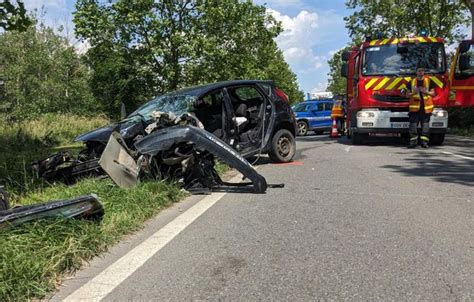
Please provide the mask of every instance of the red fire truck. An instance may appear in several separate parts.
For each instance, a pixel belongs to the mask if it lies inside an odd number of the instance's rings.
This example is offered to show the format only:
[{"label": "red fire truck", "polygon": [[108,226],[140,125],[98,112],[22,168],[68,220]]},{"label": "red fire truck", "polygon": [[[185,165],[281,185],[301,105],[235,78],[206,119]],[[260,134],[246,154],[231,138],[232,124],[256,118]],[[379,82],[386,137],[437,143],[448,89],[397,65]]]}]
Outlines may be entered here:
[{"label": "red fire truck", "polygon": [[456,54],[452,63],[450,73],[451,90],[450,97],[450,101],[453,106],[474,106],[474,40],[466,40],[462,41],[456,52]]},{"label": "red fire truck", "polygon": [[420,36],[412,36],[401,38],[369,39],[358,47],[353,47],[351,51],[343,53],[342,58],[344,62],[341,69],[341,75],[347,78],[347,113],[346,124],[347,134],[353,144],[361,144],[369,134],[392,133],[399,135],[408,135],[409,120],[408,115],[409,98],[407,93],[408,85],[415,76],[417,67],[424,67],[425,73],[433,84],[437,96],[432,99],[435,106],[430,122],[430,144],[438,145],[443,143],[448,124],[448,114],[445,109],[449,106],[449,79],[443,38]]}]

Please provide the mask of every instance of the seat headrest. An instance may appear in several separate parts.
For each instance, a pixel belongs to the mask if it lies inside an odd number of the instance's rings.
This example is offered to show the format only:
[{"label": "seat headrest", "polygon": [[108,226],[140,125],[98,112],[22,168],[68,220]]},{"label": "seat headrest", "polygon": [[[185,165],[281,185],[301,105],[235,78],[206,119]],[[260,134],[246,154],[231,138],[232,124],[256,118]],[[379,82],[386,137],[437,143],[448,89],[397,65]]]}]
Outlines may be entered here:
[{"label": "seat headrest", "polygon": [[235,110],[235,115],[238,116],[244,116],[245,118],[247,111],[248,107],[245,103],[241,103]]}]

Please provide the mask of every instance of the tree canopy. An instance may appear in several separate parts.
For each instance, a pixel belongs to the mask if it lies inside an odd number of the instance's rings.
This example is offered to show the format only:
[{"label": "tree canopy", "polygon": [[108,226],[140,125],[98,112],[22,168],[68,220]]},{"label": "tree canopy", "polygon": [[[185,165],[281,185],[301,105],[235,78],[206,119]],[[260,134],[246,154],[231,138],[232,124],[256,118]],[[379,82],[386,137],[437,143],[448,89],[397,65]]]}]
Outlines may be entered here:
[{"label": "tree canopy", "polygon": [[61,36],[55,33],[53,29],[40,24],[37,26],[31,26],[25,32],[10,31],[0,34],[0,97],[0,112],[5,112],[17,118],[27,117],[50,112],[64,112],[87,113],[99,109],[88,87],[88,73],[87,68],[82,62],[72,46]]},{"label": "tree canopy", "polygon": [[16,6],[9,0],[3,0],[0,4],[0,28],[7,30],[16,30],[23,31],[34,22],[27,16],[27,13],[23,2],[18,1]]},{"label": "tree canopy", "polygon": [[303,99],[303,93],[299,91],[294,74],[286,63],[274,40],[281,31],[279,23],[266,13],[265,8],[254,4],[250,1],[226,0],[184,0],[180,1],[166,0],[162,1],[144,0],[119,0],[112,3],[101,3],[95,0],[78,0],[74,17],[77,37],[89,41],[91,47],[87,54],[87,61],[93,71],[91,83],[94,95],[103,102],[109,111],[118,112],[120,102],[125,103],[129,109],[153,96],[183,87],[216,81],[238,79],[273,79],[288,93],[293,101]]},{"label": "tree canopy", "polygon": [[[449,43],[461,40],[464,36],[463,29],[472,21],[470,0],[453,1],[451,0],[430,0],[422,1],[400,0],[346,0],[346,7],[353,10],[352,14],[344,19],[351,38],[352,38],[351,45],[356,45],[365,39],[366,36],[372,36],[378,33],[385,37],[401,37],[411,33],[417,34],[425,30],[430,36],[443,37]],[[342,51],[338,51],[328,62],[330,68],[328,84],[329,82],[328,90],[335,94],[339,94],[345,84],[345,79],[340,76],[340,70],[342,62],[340,58]]]},{"label": "tree canopy", "polygon": [[443,37],[450,43],[463,37],[463,26],[470,25],[470,6],[467,0],[460,1],[444,0],[428,0],[422,1],[400,0],[348,0],[346,3],[347,8],[355,10],[350,16],[345,17],[346,25],[352,38],[362,40],[368,35],[373,35],[379,32],[388,37],[397,37],[404,36],[410,33],[418,34],[423,30],[427,31],[430,36]]},{"label": "tree canopy", "polygon": [[342,62],[341,57],[343,52],[347,51],[351,47],[345,47],[333,54],[332,58],[328,60],[328,64],[330,68],[328,75],[328,86],[327,90],[333,93],[333,95],[344,95],[346,92],[346,79],[341,76],[341,68]]}]

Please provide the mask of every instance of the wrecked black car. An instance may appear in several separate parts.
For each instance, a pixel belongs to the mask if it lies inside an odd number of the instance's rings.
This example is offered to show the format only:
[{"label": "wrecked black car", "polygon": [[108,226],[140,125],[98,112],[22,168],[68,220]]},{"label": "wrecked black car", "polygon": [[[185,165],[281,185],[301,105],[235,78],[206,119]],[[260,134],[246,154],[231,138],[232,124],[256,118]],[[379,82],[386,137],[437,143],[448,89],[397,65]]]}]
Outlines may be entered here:
[{"label": "wrecked black car", "polygon": [[[111,136],[115,132],[115,138],[130,157],[128,166],[121,164],[122,169],[130,169],[130,161],[142,160],[144,141],[149,141],[151,133],[155,139],[155,145],[160,143],[159,133],[174,133],[167,139],[166,148],[161,147],[155,150],[154,159],[160,152],[160,160],[156,160],[153,175],[160,178],[181,175],[187,167],[203,165],[213,166],[213,157],[223,155],[218,152],[208,152],[209,146],[200,145],[196,150],[197,142],[213,141],[224,149],[230,146],[234,153],[245,158],[261,154],[268,154],[273,162],[290,162],[295,154],[295,143],[296,123],[286,95],[271,81],[247,81],[239,80],[211,84],[183,89],[157,97],[146,103],[121,121],[78,136],[75,140],[84,142],[86,147],[76,158],[65,152],[59,153],[35,163],[34,167],[39,175],[49,180],[62,179],[67,181],[88,173],[102,173],[97,160],[102,156]],[[182,127],[182,130],[162,130],[171,127]],[[188,168],[188,173],[196,174],[196,170]],[[197,137],[209,137],[204,140]],[[180,135],[186,138],[179,140]],[[221,158],[225,162],[229,161]]]}]

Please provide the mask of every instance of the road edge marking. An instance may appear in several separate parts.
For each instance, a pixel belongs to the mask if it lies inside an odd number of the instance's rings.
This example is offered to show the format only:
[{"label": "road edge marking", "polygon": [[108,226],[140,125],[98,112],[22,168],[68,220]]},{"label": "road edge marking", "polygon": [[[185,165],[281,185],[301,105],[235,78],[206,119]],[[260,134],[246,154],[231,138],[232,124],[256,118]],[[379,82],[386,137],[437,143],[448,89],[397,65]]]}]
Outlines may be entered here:
[{"label": "road edge marking", "polygon": [[[228,193],[214,193],[205,197],[188,210],[178,216],[173,220],[146,239],[141,243],[119,259],[110,265],[100,273],[65,298],[63,301],[100,301],[142,266],[153,256],[171,241],[199,217]],[[230,182],[239,182],[243,178],[240,174],[232,178]]]}]

